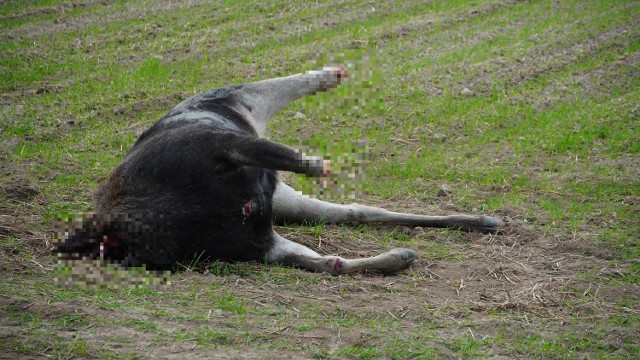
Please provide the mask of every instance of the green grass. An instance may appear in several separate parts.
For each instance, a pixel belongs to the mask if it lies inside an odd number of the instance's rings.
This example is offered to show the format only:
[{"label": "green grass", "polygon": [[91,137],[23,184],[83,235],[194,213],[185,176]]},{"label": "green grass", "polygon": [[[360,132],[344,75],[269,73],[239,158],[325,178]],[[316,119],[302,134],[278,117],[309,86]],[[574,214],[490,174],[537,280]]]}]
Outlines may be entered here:
[{"label": "green grass", "polygon": [[[135,359],[177,353],[189,357],[425,358],[525,357],[546,358],[635,358],[639,354],[640,310],[639,224],[640,64],[640,5],[635,1],[436,1],[370,2],[357,0],[296,3],[283,1],[202,3],[128,1],[79,3],[44,1],[8,1],[0,5],[0,295],[0,325],[13,336],[0,343],[0,353],[58,357]],[[370,273],[339,277],[256,263],[205,263],[197,256],[184,260],[167,282],[139,269],[127,273],[133,280],[92,286],[63,286],[56,278],[73,275],[49,254],[55,219],[93,210],[92,194],[143,131],[183,98],[214,87],[281,76],[336,63],[346,64],[353,77],[334,90],[296,101],[270,121],[270,139],[296,146],[303,144],[334,161],[353,165],[366,158],[365,177],[356,185],[345,175],[337,180],[350,186],[318,195],[341,202],[357,201],[405,211],[425,213],[489,213],[509,221],[506,233],[488,236],[435,229],[418,230],[382,225],[337,226],[323,223],[280,226],[277,231],[324,254],[370,256],[397,245],[414,249],[419,258],[411,269],[394,276]],[[291,178],[300,190],[318,193],[312,179]],[[102,275],[123,280],[116,267],[100,266]],[[448,198],[435,195],[443,183],[451,189]]]}]

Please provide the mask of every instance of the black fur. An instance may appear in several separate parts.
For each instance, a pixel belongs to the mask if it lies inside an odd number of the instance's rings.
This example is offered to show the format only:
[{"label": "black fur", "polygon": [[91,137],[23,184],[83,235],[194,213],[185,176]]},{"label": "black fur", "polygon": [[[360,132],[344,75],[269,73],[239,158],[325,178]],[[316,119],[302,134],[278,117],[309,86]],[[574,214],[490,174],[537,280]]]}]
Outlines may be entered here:
[{"label": "black fur", "polygon": [[272,198],[277,181],[275,169],[289,169],[315,174],[318,164],[305,164],[293,150],[257,137],[255,130],[234,108],[238,104],[233,92],[242,86],[232,86],[211,91],[191,98],[178,105],[147,131],[143,133],[123,160],[112,172],[108,180],[98,191],[95,201],[96,213],[88,217],[56,247],[62,258],[102,257],[126,266],[145,264],[149,269],[167,269],[177,261],[192,258],[230,260],[262,260],[273,243],[272,221]]}]

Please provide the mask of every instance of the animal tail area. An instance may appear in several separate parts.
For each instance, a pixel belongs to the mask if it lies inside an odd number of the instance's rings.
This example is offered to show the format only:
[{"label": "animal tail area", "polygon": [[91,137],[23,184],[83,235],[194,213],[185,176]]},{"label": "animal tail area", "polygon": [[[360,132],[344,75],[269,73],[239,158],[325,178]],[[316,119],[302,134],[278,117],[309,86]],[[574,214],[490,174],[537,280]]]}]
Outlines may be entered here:
[{"label": "animal tail area", "polygon": [[62,225],[58,232],[58,239],[54,246],[54,250],[60,261],[95,259],[102,259],[126,267],[146,265],[150,268],[163,268],[171,266],[172,262],[169,255],[170,247],[165,242],[165,237],[162,230],[162,216],[151,215],[111,214],[103,214],[89,213],[69,224]]}]

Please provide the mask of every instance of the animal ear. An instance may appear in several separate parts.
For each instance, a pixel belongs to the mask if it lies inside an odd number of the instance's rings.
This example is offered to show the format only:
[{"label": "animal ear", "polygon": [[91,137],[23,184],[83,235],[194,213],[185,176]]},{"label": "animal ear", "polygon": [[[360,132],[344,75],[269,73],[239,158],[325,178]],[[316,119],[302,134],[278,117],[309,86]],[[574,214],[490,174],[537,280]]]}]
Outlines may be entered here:
[{"label": "animal ear", "polygon": [[54,252],[57,253],[60,259],[79,259],[91,255],[94,248],[100,241],[110,221],[110,216],[102,214],[86,214],[85,216],[72,222],[58,225],[58,238],[54,245]]}]

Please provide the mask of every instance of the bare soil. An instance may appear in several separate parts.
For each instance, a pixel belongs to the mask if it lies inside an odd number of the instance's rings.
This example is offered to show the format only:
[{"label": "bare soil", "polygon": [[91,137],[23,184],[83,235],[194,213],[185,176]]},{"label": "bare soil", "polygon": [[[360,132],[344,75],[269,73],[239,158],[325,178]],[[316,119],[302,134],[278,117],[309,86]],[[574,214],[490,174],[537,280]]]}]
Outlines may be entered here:
[{"label": "bare soil", "polygon": [[[254,274],[218,276],[204,273],[184,272],[173,275],[171,285],[160,290],[175,294],[186,293],[215,282],[220,284],[219,291],[231,291],[250,308],[276,308],[279,315],[294,319],[302,309],[319,307],[331,312],[328,317],[345,314],[366,319],[386,318],[396,320],[407,337],[423,328],[425,323],[435,324],[433,334],[439,339],[454,338],[468,334],[477,339],[507,331],[507,337],[539,334],[541,327],[557,333],[569,333],[576,330],[575,317],[583,317],[599,321],[613,314],[640,314],[640,310],[620,304],[640,303],[640,288],[633,284],[618,284],[615,280],[628,272],[628,264],[615,265],[610,261],[615,255],[608,249],[578,236],[574,238],[541,233],[519,218],[517,212],[503,211],[500,215],[508,224],[499,234],[449,233],[445,231],[378,226],[371,229],[362,237],[355,229],[347,239],[343,227],[327,225],[321,239],[294,228],[280,228],[283,235],[326,254],[339,254],[346,257],[372,256],[385,250],[374,239],[392,231],[406,231],[412,239],[410,247],[420,254],[427,254],[433,242],[445,244],[449,249],[446,259],[419,257],[409,270],[392,275],[371,272],[339,277],[320,275],[314,283],[267,283],[258,274],[266,269],[264,264],[237,265]],[[204,325],[238,335],[231,312],[217,310],[210,312],[206,320],[186,321],[179,319],[177,309],[170,304],[155,304],[174,315],[157,318],[143,308],[131,309],[125,313],[98,307],[89,300],[53,301],[47,297],[26,300],[5,293],[0,298],[0,306],[10,306],[47,321],[69,315],[118,320],[154,321],[166,334],[191,331]],[[217,351],[199,346],[197,340],[159,342],[157,333],[96,321],[85,339],[91,344],[108,344],[121,353],[137,353],[146,358],[181,358],[187,353],[192,357],[241,358],[272,357],[298,359],[302,354],[292,350],[262,350],[230,340],[237,352]],[[265,325],[262,318],[246,315],[246,330],[260,335],[264,341],[286,338],[291,346],[331,349],[353,346],[363,347],[376,346],[385,335],[358,326],[349,332],[337,332],[331,322],[320,321],[311,329],[299,330],[297,319]],[[18,223],[38,220],[21,215],[0,217],[0,236],[15,236],[27,240],[34,257],[26,262],[24,249],[4,247],[1,255],[2,273],[12,276],[28,273],[48,274],[55,264],[47,252],[52,233],[32,233]],[[381,203],[388,208],[409,208],[421,213],[451,213],[452,206],[416,206],[417,200],[404,198]],[[619,349],[628,340],[625,326],[613,328],[599,340]],[[4,191],[18,202],[37,197],[37,189],[18,186]],[[0,328],[0,338],[9,339],[25,331],[23,326],[5,320]],[[67,328],[55,334],[70,341],[76,336],[75,329]],[[443,357],[455,356],[456,352],[442,345],[435,347]],[[510,352],[490,352],[495,356],[515,356]],[[301,270],[296,270],[303,279],[311,274]],[[137,339],[132,342],[123,341],[114,343],[114,339]],[[408,246],[399,241],[388,246]],[[612,286],[602,279],[614,280]]]}]

